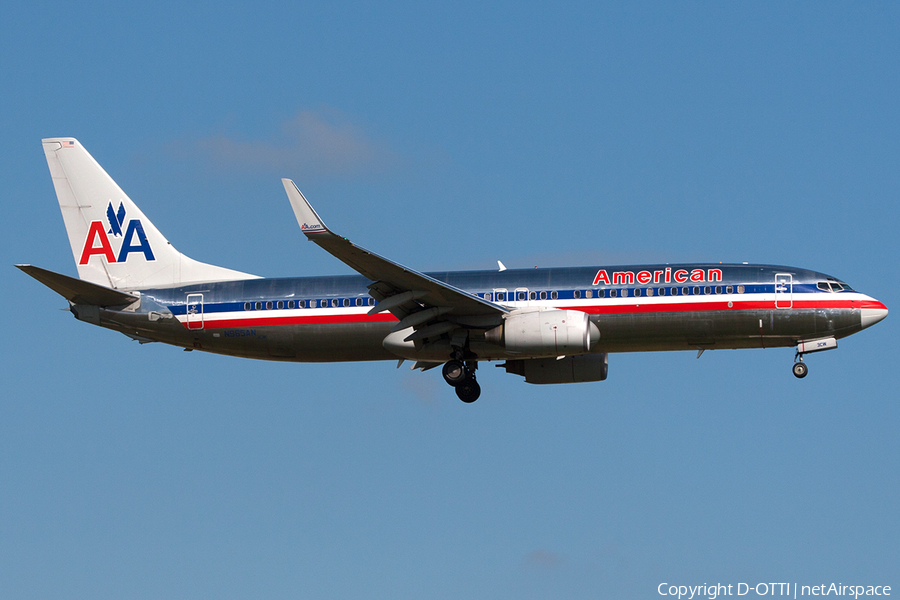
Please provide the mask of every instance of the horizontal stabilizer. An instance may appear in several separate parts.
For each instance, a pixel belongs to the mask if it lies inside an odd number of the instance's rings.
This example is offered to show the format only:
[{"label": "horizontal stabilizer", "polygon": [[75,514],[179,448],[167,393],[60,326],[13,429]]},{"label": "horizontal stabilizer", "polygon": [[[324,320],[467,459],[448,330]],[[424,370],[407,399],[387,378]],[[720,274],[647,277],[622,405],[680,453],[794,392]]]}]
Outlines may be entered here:
[{"label": "horizontal stabilizer", "polygon": [[57,273],[31,265],[15,265],[16,267],[59,294],[74,304],[91,305],[104,307],[109,306],[118,306],[130,304],[137,300],[137,296]]}]

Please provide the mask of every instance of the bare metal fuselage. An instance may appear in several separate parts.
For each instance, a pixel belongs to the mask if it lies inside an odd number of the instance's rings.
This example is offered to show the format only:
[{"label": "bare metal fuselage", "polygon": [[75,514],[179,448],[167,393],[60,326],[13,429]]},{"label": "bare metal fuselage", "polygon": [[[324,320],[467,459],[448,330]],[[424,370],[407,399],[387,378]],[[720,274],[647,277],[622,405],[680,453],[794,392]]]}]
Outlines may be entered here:
[{"label": "bare metal fuselage", "polygon": [[[853,290],[825,291],[816,285],[835,280],[827,275],[795,268],[752,265],[714,265],[722,274],[719,281],[593,284],[597,268],[576,268],[434,273],[430,276],[517,311],[548,309],[572,309],[585,312],[600,331],[599,340],[589,348],[592,353],[786,347],[817,338],[842,338],[866,327],[865,312],[883,309],[883,304]],[[402,358],[446,361],[451,353],[449,339],[433,338],[409,352],[386,349],[384,341],[398,321],[388,313],[369,315],[371,300],[363,276],[313,278],[262,279],[140,291],[141,301],[127,308],[91,310],[81,316],[77,305],[72,308],[78,317],[136,338],[222,354],[259,359],[310,362],[381,360]],[[477,330],[469,336],[469,348],[478,361],[529,358],[490,343]],[[659,272],[659,265],[619,268],[634,272]],[[682,265],[687,271],[696,271],[699,265]],[[778,274],[787,284],[775,282]]]}]

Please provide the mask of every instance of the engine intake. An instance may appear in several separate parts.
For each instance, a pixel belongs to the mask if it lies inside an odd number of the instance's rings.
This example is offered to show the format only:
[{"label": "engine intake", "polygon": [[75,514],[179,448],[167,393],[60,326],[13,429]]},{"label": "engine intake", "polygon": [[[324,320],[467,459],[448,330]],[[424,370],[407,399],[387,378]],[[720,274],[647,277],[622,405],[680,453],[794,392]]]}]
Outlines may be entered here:
[{"label": "engine intake", "polygon": [[502,346],[508,351],[536,357],[549,356],[556,357],[565,355],[584,354],[590,352],[591,347],[598,342],[600,334],[595,324],[591,323],[587,314],[580,311],[552,309],[509,315],[503,324],[485,333],[485,341]]}]

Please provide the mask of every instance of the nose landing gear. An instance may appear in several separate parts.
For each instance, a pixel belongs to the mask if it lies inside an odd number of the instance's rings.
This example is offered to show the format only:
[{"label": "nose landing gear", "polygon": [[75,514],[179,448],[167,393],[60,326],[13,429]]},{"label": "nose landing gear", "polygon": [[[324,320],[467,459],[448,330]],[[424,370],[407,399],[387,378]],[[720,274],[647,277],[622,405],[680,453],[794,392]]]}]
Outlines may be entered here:
[{"label": "nose landing gear", "polygon": [[473,360],[465,363],[455,358],[446,363],[442,369],[443,377],[448,384],[454,387],[457,395],[459,399],[466,403],[472,403],[478,399],[481,391],[475,377],[475,371],[477,367],[477,362]]},{"label": "nose landing gear", "polygon": [[803,361],[804,354],[834,349],[838,348],[836,338],[830,338],[822,338],[798,343],[795,356],[795,361],[792,368],[792,371],[795,377],[802,379],[808,374],[808,368]]}]

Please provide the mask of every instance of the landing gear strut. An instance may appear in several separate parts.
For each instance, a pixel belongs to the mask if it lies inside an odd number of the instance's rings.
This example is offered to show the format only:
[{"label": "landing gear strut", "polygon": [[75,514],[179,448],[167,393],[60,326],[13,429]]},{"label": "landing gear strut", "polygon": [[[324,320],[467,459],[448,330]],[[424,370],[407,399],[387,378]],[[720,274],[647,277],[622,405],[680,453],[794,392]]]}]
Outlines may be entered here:
[{"label": "landing gear strut", "polygon": [[472,403],[478,399],[481,391],[475,377],[475,371],[477,368],[477,362],[473,360],[464,363],[461,359],[455,358],[446,363],[442,370],[443,376],[446,382],[455,388],[456,393],[460,400],[467,403]]}]

